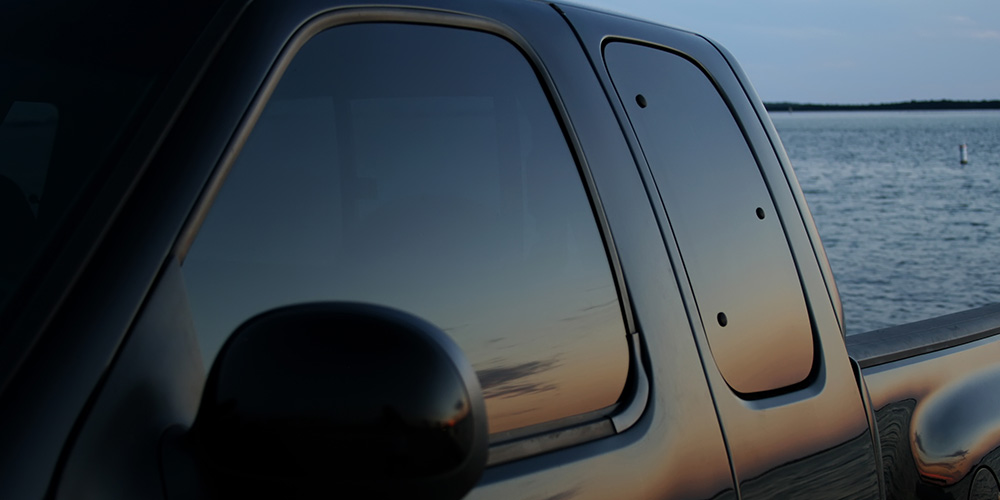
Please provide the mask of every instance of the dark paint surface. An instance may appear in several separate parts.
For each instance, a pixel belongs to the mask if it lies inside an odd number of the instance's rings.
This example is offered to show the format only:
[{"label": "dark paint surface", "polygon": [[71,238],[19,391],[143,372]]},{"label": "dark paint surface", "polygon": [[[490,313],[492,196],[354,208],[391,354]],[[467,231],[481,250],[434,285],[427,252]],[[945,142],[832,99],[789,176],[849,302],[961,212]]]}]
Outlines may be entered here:
[{"label": "dark paint surface", "polygon": [[871,452],[871,437],[867,431],[844,443],[829,449],[787,463],[742,482],[740,490],[744,498],[802,498],[825,499],[861,498],[870,497],[873,491],[878,491],[878,477],[871,472],[879,468]]},{"label": "dark paint surface", "polygon": [[[116,1],[96,10],[76,4],[64,10],[41,3],[11,2],[15,14],[0,16],[4,23],[3,35],[17,36],[26,30],[35,34],[57,34],[55,47],[78,43],[78,29],[99,46],[109,41],[123,46],[137,37],[173,50],[191,48],[187,59],[176,68],[134,122],[110,155],[99,158],[100,181],[87,187],[83,204],[72,209],[68,229],[36,267],[28,289],[9,310],[15,317],[2,320],[4,333],[0,363],[3,370],[0,397],[0,459],[0,498],[39,498],[50,488],[64,449],[77,440],[77,423],[89,410],[89,400],[102,383],[140,307],[163,266],[177,234],[204,182],[198,178],[198,162],[172,163],[166,171],[147,167],[164,137],[213,48],[239,11],[225,6],[214,20],[196,14],[178,2],[169,6],[185,12],[179,18],[204,24],[189,31],[170,21],[174,15],[159,16],[144,8],[124,11]],[[7,72],[29,91],[29,100],[46,101],[35,93],[43,89],[24,73]],[[136,17],[151,22],[163,21],[168,38],[156,36],[157,30],[136,30]],[[81,188],[85,172],[75,171],[58,183],[69,191]],[[69,85],[68,94],[77,92],[77,78],[47,76],[44,84]],[[87,140],[97,122],[84,113],[76,137]],[[43,47],[30,43],[9,43],[4,38],[3,49],[23,47],[34,51]],[[24,12],[38,14],[34,21],[9,30],[7,22],[17,26]],[[111,30],[100,29],[105,21],[124,21],[124,25]],[[132,61],[142,64],[166,62],[157,57]],[[74,164],[75,151],[66,151],[67,168]],[[199,2],[208,17],[213,13],[210,2]],[[151,53],[135,43],[125,51],[137,49],[148,57]],[[176,44],[165,43],[174,35],[182,35]],[[89,50],[95,46],[86,42],[75,47]],[[82,58],[71,58],[70,64],[84,63]],[[197,33],[206,35],[194,44]],[[128,11],[133,17],[118,17]],[[192,142],[184,152],[192,153]]]}]

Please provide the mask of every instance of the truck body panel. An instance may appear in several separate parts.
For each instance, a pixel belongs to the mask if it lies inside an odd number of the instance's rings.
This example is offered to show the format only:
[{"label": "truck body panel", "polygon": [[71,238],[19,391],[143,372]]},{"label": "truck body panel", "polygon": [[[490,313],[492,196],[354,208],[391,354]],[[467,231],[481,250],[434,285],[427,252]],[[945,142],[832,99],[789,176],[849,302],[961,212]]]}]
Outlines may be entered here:
[{"label": "truck body panel", "polygon": [[[486,400],[485,413],[461,418],[493,419],[487,457],[467,498],[985,498],[995,494],[1000,442],[996,332],[1000,324],[995,306],[922,325],[844,338],[842,309],[833,276],[794,172],[762,104],[730,53],[700,35],[570,5],[535,1],[405,0],[391,4],[308,0],[228,2],[207,25],[191,33],[193,49],[141,109],[90,190],[81,196],[61,249],[41,254],[29,284],[13,288],[1,314],[4,382],[0,389],[0,496],[7,498],[213,498],[240,492],[287,491],[293,496],[332,492],[312,483],[237,473],[240,487],[201,447],[206,396],[230,330],[207,334],[204,319],[249,308],[245,319],[275,307],[306,303],[366,301],[408,309],[465,313],[469,324],[434,324],[464,346],[483,387],[468,394]],[[595,247],[604,304],[574,303],[578,313],[537,326],[528,313],[490,310],[495,303],[520,305],[543,285],[530,281],[568,263],[592,262]],[[352,228],[386,233],[366,255],[403,255],[401,268],[378,256],[352,274],[325,275],[360,237],[350,236],[320,257],[333,232]],[[482,214],[458,192],[440,194],[474,171],[496,169],[496,202]],[[529,71],[526,86],[544,99],[533,102],[512,86],[462,78],[463,56],[505,79],[511,60]],[[387,66],[385,47],[407,53],[414,78],[346,88],[357,74]],[[60,102],[56,86],[28,95],[27,75],[16,85],[0,86],[0,112],[18,102]],[[489,39],[504,56],[477,62],[474,42],[433,52],[422,42],[439,34],[442,40]],[[441,264],[415,254],[423,242],[440,254],[469,247],[499,258],[454,254],[439,273],[407,273]],[[527,325],[524,330],[480,338],[465,332],[504,324],[504,312]],[[601,307],[612,309],[610,326],[565,327]],[[310,44],[331,32],[345,36],[328,61]],[[449,280],[464,284],[447,304],[431,304]],[[293,249],[272,262],[263,250],[277,240]],[[377,44],[350,43],[351,33],[384,34]],[[562,201],[568,183],[580,192],[580,209]],[[275,180],[249,181],[254,160]],[[380,225],[389,209],[411,227]],[[569,301],[579,290],[554,291],[549,300]],[[570,332],[560,341],[532,343],[555,331]],[[479,222],[459,231],[447,223],[467,218]],[[72,131],[80,118],[64,112],[62,126]],[[323,470],[320,483],[351,480]],[[234,270],[232,283],[205,270]],[[564,145],[568,163],[544,147]],[[444,207],[432,218],[420,210],[437,203]],[[379,421],[405,421],[386,408]],[[594,245],[585,249],[581,234],[592,230]],[[590,389],[596,403],[575,407]],[[352,286],[329,292],[340,276]],[[426,232],[406,240],[408,228]]]},{"label": "truck body panel", "polygon": [[979,480],[987,492],[996,489],[995,479],[989,481],[997,467],[998,425],[992,388],[997,380],[995,361],[997,348],[995,335],[997,306],[986,306],[977,309],[848,337],[848,348],[859,360],[871,394],[885,463],[885,477],[890,495],[897,497],[911,496],[940,486],[955,497],[972,496]]}]

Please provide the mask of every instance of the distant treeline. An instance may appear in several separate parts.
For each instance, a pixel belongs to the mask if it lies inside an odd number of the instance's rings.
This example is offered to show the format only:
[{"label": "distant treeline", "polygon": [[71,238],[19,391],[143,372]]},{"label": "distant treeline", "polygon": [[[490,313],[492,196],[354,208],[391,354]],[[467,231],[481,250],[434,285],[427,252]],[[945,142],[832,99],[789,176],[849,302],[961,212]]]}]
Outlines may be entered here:
[{"label": "distant treeline", "polygon": [[768,111],[863,111],[886,110],[957,110],[980,109],[1000,109],[1000,100],[965,101],[949,100],[922,101],[912,100],[907,102],[884,103],[878,104],[810,104],[782,102],[763,103]]}]

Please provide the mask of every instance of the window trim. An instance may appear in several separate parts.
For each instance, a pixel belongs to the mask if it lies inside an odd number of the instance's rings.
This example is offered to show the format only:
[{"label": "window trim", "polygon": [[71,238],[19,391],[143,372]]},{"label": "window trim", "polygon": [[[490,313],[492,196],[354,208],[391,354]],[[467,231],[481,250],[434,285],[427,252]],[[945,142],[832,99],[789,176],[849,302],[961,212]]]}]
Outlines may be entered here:
[{"label": "window trim", "polygon": [[493,34],[512,44],[527,59],[553,109],[578,171],[603,243],[624,321],[629,363],[625,386],[618,402],[608,407],[494,435],[490,442],[488,467],[612,436],[625,431],[637,422],[647,407],[650,392],[647,371],[642,361],[641,343],[615,243],[589,166],[582,152],[578,137],[552,78],[538,55],[524,38],[510,27],[491,19],[472,15],[424,8],[346,7],[323,12],[306,21],[290,37],[275,59],[231,137],[175,242],[173,253],[182,264],[214,201],[280,80],[300,49],[316,35],[329,29],[352,24],[373,23],[393,23],[427,25],[465,29]]}]

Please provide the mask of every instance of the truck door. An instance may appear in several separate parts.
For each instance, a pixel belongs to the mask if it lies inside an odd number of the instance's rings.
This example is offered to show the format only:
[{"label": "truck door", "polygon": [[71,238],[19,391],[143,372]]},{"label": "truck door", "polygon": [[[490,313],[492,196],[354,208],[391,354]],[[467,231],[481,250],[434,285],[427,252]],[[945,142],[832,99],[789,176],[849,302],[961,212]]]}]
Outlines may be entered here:
[{"label": "truck door", "polygon": [[587,48],[619,109],[621,124],[633,141],[633,152],[647,180],[653,204],[661,211],[661,229],[675,264],[676,278],[684,291],[693,334],[697,340],[722,423],[739,492],[742,498],[859,498],[880,496],[880,482],[870,425],[841,336],[838,320],[804,221],[770,141],[728,62],[710,42],[695,35],[639,23],[597,26],[587,11],[566,7],[565,12]]},{"label": "truck door", "polygon": [[[185,446],[208,369],[231,333],[249,318],[286,305],[331,301],[368,302],[403,310],[429,321],[452,336],[476,370],[485,395],[490,444],[487,470],[468,498],[733,498],[734,487],[721,430],[677,285],[654,277],[670,272],[670,262],[627,145],[603,89],[570,27],[552,6],[540,2],[428,1],[409,7],[360,7],[332,2],[255,1],[246,8],[150,169],[172,172],[180,165],[198,169],[203,190],[175,243],[163,255],[163,269],[87,413],[79,417],[78,436],[67,447],[54,497],[97,496],[194,498],[213,487],[232,496]],[[171,401],[164,409],[144,401]]]}]

